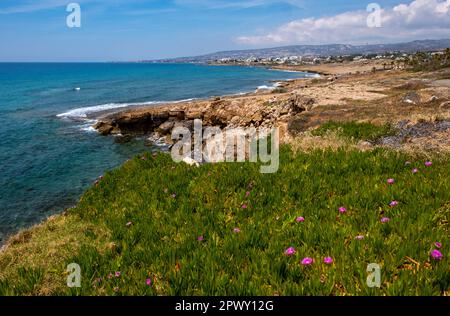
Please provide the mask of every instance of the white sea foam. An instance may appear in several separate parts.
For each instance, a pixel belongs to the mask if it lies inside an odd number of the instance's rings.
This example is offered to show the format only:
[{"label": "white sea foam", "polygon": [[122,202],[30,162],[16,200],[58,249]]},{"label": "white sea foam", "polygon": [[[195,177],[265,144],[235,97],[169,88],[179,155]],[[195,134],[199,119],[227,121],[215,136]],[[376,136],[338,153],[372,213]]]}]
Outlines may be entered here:
[{"label": "white sea foam", "polygon": [[263,86],[259,86],[258,85],[257,90],[271,90],[275,89],[275,86],[272,86],[270,87],[266,85],[261,85]]},{"label": "white sea foam", "polygon": [[75,119],[86,119],[89,114],[92,114],[105,111],[122,108],[133,106],[142,106],[169,103],[167,104],[174,103],[189,102],[195,99],[191,98],[177,101],[156,101],[133,103],[110,103],[99,105],[86,107],[76,108],[60,114],[55,115],[60,118]]},{"label": "white sea foam", "polygon": [[90,114],[107,110],[109,110],[117,108],[121,108],[129,106],[129,104],[123,103],[124,104],[113,103],[109,103],[107,104],[99,105],[95,106],[85,107],[73,109],[67,112],[63,113],[57,115],[57,117],[64,118],[71,118],[75,119],[86,118],[88,114]]}]

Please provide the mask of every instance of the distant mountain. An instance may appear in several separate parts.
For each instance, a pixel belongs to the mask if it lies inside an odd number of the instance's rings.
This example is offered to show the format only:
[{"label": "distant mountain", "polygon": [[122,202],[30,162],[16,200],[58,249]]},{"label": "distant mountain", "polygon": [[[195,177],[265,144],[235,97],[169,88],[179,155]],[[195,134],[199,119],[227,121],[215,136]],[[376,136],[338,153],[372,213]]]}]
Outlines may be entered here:
[{"label": "distant mountain", "polygon": [[322,45],[296,45],[280,47],[260,49],[225,51],[199,56],[174,58],[161,60],[157,62],[205,62],[217,60],[224,58],[242,59],[251,58],[271,58],[295,56],[335,56],[361,54],[379,54],[387,52],[402,52],[409,53],[419,51],[435,51],[450,47],[450,39],[444,39],[440,40],[419,40],[405,43],[387,44],[357,45],[336,44]]}]

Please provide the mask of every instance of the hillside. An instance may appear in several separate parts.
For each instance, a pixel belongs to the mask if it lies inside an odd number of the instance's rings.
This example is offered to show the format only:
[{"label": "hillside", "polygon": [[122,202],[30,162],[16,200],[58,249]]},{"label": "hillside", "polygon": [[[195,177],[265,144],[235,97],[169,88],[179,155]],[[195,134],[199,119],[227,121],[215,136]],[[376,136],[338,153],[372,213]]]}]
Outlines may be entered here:
[{"label": "hillside", "polygon": [[158,62],[205,62],[228,58],[238,59],[247,58],[269,58],[295,56],[334,56],[358,54],[375,54],[389,52],[402,52],[409,53],[419,51],[435,51],[450,47],[450,39],[443,39],[439,40],[421,40],[403,43],[385,44],[361,45],[334,44],[326,45],[298,45],[259,49],[224,51],[200,56],[186,57],[158,60]]}]

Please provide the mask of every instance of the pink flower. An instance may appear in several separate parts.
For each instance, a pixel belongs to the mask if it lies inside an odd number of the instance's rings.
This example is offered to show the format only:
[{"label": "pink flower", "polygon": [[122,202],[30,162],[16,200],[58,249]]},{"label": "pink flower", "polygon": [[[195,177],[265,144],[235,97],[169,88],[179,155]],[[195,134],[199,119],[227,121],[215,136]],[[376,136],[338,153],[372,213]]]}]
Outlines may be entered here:
[{"label": "pink flower", "polygon": [[387,183],[391,185],[395,183],[395,179],[391,178],[387,180]]},{"label": "pink flower", "polygon": [[390,218],[386,217],[384,217],[381,219],[381,223],[386,223],[390,221]]},{"label": "pink flower", "polygon": [[301,216],[300,216],[296,218],[296,222],[304,222],[305,220],[305,218]]},{"label": "pink flower", "polygon": [[198,236],[197,239],[199,241],[203,241],[204,239],[204,237],[202,236]]},{"label": "pink flower", "polygon": [[286,256],[290,256],[296,253],[296,251],[294,247],[290,247],[286,249],[284,253]]},{"label": "pink flower", "polygon": [[340,207],[339,210],[339,211],[341,214],[345,214],[347,211],[348,210],[344,207]]},{"label": "pink flower", "polygon": [[435,246],[438,248],[441,248],[442,246],[443,245],[439,242],[435,242]]},{"label": "pink flower", "polygon": [[432,166],[433,163],[430,161],[426,161],[425,164],[425,166],[429,167]]},{"label": "pink flower", "polygon": [[394,200],[395,201],[390,202],[390,204],[388,204],[392,207],[396,206],[400,203],[399,202]]},{"label": "pink flower", "polygon": [[412,173],[415,173],[413,174],[418,173],[419,170],[416,168],[415,167],[412,171]]},{"label": "pink flower", "polygon": [[177,195],[174,193],[170,196],[173,198],[176,198]]},{"label": "pink flower", "polygon": [[250,194],[250,191],[247,191],[245,195],[246,195],[247,198]]},{"label": "pink flower", "polygon": [[314,259],[307,257],[305,258],[301,261],[301,264],[306,266],[311,265],[314,261]]},{"label": "pink flower", "polygon": [[441,260],[443,257],[442,253],[438,250],[435,249],[430,252],[430,256],[434,259],[437,260]]},{"label": "pink flower", "polygon": [[364,238],[364,236],[362,235],[358,235],[354,238],[357,240],[363,240]]},{"label": "pink flower", "polygon": [[242,204],[241,208],[242,206],[242,209],[247,209],[247,205],[246,204]]},{"label": "pink flower", "polygon": [[325,257],[324,259],[324,263],[327,264],[332,264],[333,263],[333,259],[330,257]]},{"label": "pink flower", "polygon": [[132,224],[131,220],[130,222],[128,222],[126,223],[126,227],[130,227]]},{"label": "pink flower", "polygon": [[147,286],[151,286],[152,282],[150,278],[147,278],[146,280],[146,284]]},{"label": "pink flower", "polygon": [[122,272],[119,271],[115,272],[115,277],[118,277],[116,278],[120,277],[121,273]]},{"label": "pink flower", "polygon": [[242,231],[240,229],[236,227],[236,228],[233,229],[233,232],[235,233],[239,233]]}]

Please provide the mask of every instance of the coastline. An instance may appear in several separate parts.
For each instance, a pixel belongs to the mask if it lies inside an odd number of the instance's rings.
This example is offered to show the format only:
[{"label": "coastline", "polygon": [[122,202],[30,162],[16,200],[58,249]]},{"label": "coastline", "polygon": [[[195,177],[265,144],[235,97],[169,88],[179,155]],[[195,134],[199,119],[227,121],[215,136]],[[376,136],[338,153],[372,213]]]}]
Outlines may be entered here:
[{"label": "coastline", "polygon": [[[331,104],[342,105],[342,101],[334,99],[330,102],[314,98],[317,94],[311,98],[308,89],[318,86],[319,94],[325,94],[326,87],[338,84],[342,81],[358,82],[369,78],[372,83],[378,81],[377,75],[368,70],[357,74],[349,70],[360,65],[332,65],[320,66],[324,71],[318,71],[316,67],[303,67],[291,66],[279,68],[275,66],[274,70],[317,73],[322,76],[318,78],[305,78],[277,80],[286,91],[279,93],[274,93],[270,90],[244,92],[235,94],[204,98],[165,102],[149,105],[139,106],[139,102],[133,107],[111,112],[107,110],[103,113],[96,112],[87,118],[99,121],[92,127],[103,135],[136,136],[144,136],[149,137],[160,126],[154,126],[154,131],[141,133],[138,129],[122,130],[102,130],[102,124],[108,124],[112,121],[118,122],[122,121],[127,122],[135,120],[138,122],[150,115],[161,115],[162,119],[175,118],[181,115],[190,119],[199,118],[204,119],[204,113],[211,110],[211,105],[218,106],[218,109],[212,109],[211,115],[206,117],[210,119],[218,114],[212,121],[222,126],[228,121],[232,120],[230,113],[236,114],[231,109],[224,109],[223,103],[228,106],[229,101],[236,101],[240,107],[243,101],[251,100],[250,104],[245,104],[243,116],[246,120],[235,122],[232,126],[241,127],[258,125],[261,121],[254,120],[254,114],[264,110],[259,107],[255,108],[255,104],[263,104],[272,98],[278,99],[276,103],[277,107],[284,102],[293,103],[296,110],[289,112],[289,106],[286,114],[280,118],[262,126],[271,127],[276,126],[281,128],[280,143],[288,143],[292,141],[297,131],[289,128],[293,120],[299,115],[307,117],[312,114],[311,110],[317,107],[321,108]],[[362,95],[361,100],[377,100],[386,96],[381,89],[365,97],[363,89],[350,96]],[[24,228],[6,238],[0,249],[0,252],[4,250],[10,240],[22,232],[42,224],[42,222],[29,227]],[[389,72],[388,77],[402,77],[396,84],[401,84],[410,80],[407,75],[404,79],[405,73],[401,71],[393,74]],[[306,123],[299,131],[304,131],[325,122],[320,120],[310,124]],[[411,115],[407,113],[397,118],[399,120]],[[333,72],[340,75],[324,78]],[[365,90],[380,88],[375,85]],[[171,130],[167,130],[162,136],[167,136]],[[294,102],[292,96],[298,97],[298,101]],[[428,116],[433,117],[435,113],[429,112]],[[327,116],[326,112],[317,114]],[[170,139],[165,137],[168,142],[170,145]],[[416,74],[408,76],[414,78]],[[345,94],[343,100],[348,99]],[[205,111],[200,111],[201,107]],[[380,60],[377,65],[381,64]],[[386,72],[381,75],[385,76]]]},{"label": "coastline", "polygon": [[[211,99],[216,97],[208,97],[204,98],[193,98],[181,100],[167,101],[162,101],[138,102],[127,105],[124,103],[122,107],[107,109],[100,111],[96,108],[104,105],[102,105],[70,109],[55,116],[60,119],[65,119],[82,123],[77,126],[85,132],[98,132],[91,126],[97,122],[97,118],[105,116],[110,116],[123,111],[132,111],[136,109],[146,108],[153,108],[157,109],[162,108],[168,109],[169,108],[175,107],[179,104],[185,105],[187,104],[199,102],[206,102]],[[7,235],[0,243],[0,251],[8,244],[9,240],[21,233],[40,225],[45,222],[45,218],[43,221],[33,223]],[[218,98],[235,98],[254,94],[257,87],[254,88],[245,92],[239,92],[232,94],[224,94]],[[269,81],[267,82],[282,82],[292,80],[290,79],[277,80]],[[59,210],[51,216],[59,214],[65,210]],[[72,205],[67,206],[69,207],[76,206],[76,202]],[[161,147],[155,144],[154,143],[155,147]],[[75,112],[80,112],[83,116]]]},{"label": "coastline", "polygon": [[[309,131],[329,121],[368,122],[379,124],[400,122],[407,119],[411,127],[420,126],[425,119],[430,123],[430,133],[424,136],[420,135],[407,142],[400,142],[402,147],[393,149],[401,151],[428,149],[431,142],[438,139],[442,146],[433,149],[432,156],[441,152],[450,153],[450,129],[431,130],[438,112],[441,120],[450,120],[450,110],[441,106],[450,99],[450,91],[443,89],[446,83],[439,80],[441,73],[409,73],[402,71],[390,71],[343,74],[326,77],[283,81],[283,91],[269,91],[251,92],[245,95],[226,96],[183,102],[176,104],[164,104],[157,107],[141,107],[104,115],[100,119],[101,125],[95,126],[103,135],[124,135],[149,137],[153,133],[157,132],[165,138],[176,124],[184,124],[196,118],[201,118],[207,125],[225,128],[232,126],[279,127],[282,132],[280,142],[290,144],[294,148],[307,152],[311,149],[345,148],[363,153],[386,145],[364,142],[356,142],[349,145],[340,139],[309,135]],[[32,252],[37,247],[43,247],[41,237],[58,239],[58,232],[69,229],[71,237],[57,242],[52,247],[66,247],[68,240],[74,239],[76,249],[82,244],[90,242],[84,239],[86,231],[93,230],[99,237],[95,240],[98,251],[114,251],[118,245],[110,237],[111,231],[103,231],[104,227],[94,227],[89,222],[89,229],[84,227],[85,216],[80,223],[80,215],[70,209],[48,218],[40,223],[22,230],[8,238],[0,249],[0,256],[5,256],[25,249]],[[89,205],[89,197],[110,182],[110,175],[105,179],[97,182],[85,193],[75,207]],[[135,158],[112,173],[119,173],[124,176],[129,165],[138,165],[154,158],[148,155]],[[419,95],[423,101],[417,105],[402,101],[412,91]],[[425,78],[426,85],[413,85],[419,76]],[[436,96],[438,101],[429,102],[430,95]],[[168,122],[172,122],[162,132],[163,125]],[[69,228],[72,224],[81,225]],[[79,236],[83,241],[76,241]]]}]

